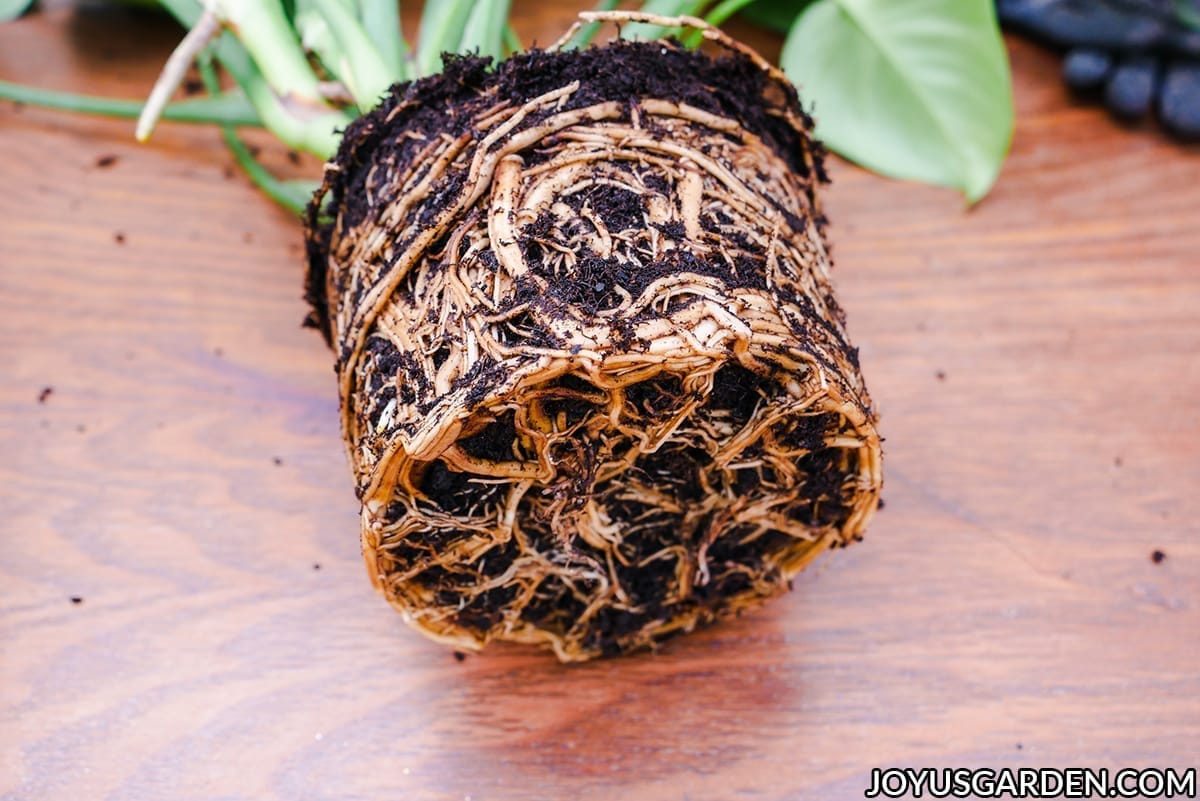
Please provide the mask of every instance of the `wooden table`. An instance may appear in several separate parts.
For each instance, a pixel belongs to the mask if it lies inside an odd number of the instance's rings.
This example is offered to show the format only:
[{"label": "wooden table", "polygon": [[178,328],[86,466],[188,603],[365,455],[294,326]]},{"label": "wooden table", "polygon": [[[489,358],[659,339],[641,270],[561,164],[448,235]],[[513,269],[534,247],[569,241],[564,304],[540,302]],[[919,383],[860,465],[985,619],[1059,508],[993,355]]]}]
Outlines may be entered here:
[{"label": "wooden table", "polygon": [[[741,619],[671,643],[659,653],[565,668],[543,654],[502,646],[462,661],[409,630],[370,588],[359,554],[357,510],[338,429],[331,355],[301,321],[300,227],[235,174],[215,131],[165,125],[149,147],[133,144],[130,125],[0,104],[0,798],[9,799],[448,799],[861,799],[872,767],[1197,766],[1200,737],[1200,157],[1147,129],[1126,131],[1063,95],[1052,54],[1012,41],[1019,122],[1012,155],[992,196],[969,212],[953,192],[890,182],[838,161],[828,192],[838,285],[887,436],[885,508],[863,544],[829,558],[797,580],[793,594]],[[0,28],[0,77],[77,91],[142,97],[177,35],[169,25],[121,13],[58,9]],[[519,32],[548,43],[581,3],[547,4],[519,2]],[[270,163],[297,174],[316,169],[267,147]],[[771,55],[780,44],[759,34],[754,40]]]}]

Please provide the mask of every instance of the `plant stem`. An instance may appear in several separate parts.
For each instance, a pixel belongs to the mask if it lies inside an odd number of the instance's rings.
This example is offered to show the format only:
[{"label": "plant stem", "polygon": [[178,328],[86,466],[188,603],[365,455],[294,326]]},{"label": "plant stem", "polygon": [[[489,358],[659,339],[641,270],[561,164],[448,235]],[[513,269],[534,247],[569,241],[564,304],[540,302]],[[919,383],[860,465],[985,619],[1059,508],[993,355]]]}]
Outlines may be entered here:
[{"label": "plant stem", "polygon": [[[283,40],[276,36],[270,46],[292,45],[303,60],[303,68],[314,81],[313,90],[317,100],[309,103],[304,97],[286,93],[279,94],[263,75],[246,46],[230,31],[224,31],[213,43],[211,51],[242,89],[264,125],[290,147],[310,152],[326,159],[336,152],[340,138],[338,131],[350,123],[354,118],[325,104],[299,43],[290,32]],[[194,0],[159,0],[187,29],[195,25],[203,8]],[[271,38],[271,31],[238,30],[244,40]],[[263,50],[268,45],[258,42],[256,50]]]},{"label": "plant stem", "polygon": [[[722,0],[704,16],[705,21],[714,26],[718,27],[737,12],[755,2],[755,0]],[[683,37],[683,42],[687,47],[696,48],[703,42],[703,34],[699,31],[692,31]]]},{"label": "plant stem", "polygon": [[316,76],[310,67],[295,31],[285,14],[280,0],[216,0],[217,16],[235,33],[252,58],[258,69],[279,96],[318,106],[323,105]]},{"label": "plant stem", "polygon": [[325,63],[348,88],[361,109],[368,110],[374,107],[397,77],[390,72],[369,36],[352,13],[336,0],[310,0],[312,7],[328,27],[336,44],[338,55],[334,63]]},{"label": "plant stem", "polygon": [[441,53],[446,52],[457,52],[473,5],[471,0],[429,0],[424,6],[418,35],[416,55],[416,77],[423,77],[437,72],[441,63]]},{"label": "plant stem", "polygon": [[[591,22],[581,27],[564,46],[565,50],[581,49],[591,43],[601,27],[601,22]],[[611,11],[617,7],[619,0],[601,0],[593,10],[600,11]]]},{"label": "plant stem", "polygon": [[134,138],[144,143],[149,137],[164,108],[183,81],[189,68],[199,54],[221,30],[220,22],[210,10],[206,10],[171,54],[154,86],[138,119]]},{"label": "plant stem", "polygon": [[[298,215],[303,212],[317,185],[317,182],[291,181],[281,181],[258,162],[231,125],[221,125],[222,136],[239,166],[244,171],[254,184],[278,204]],[[220,86],[210,59],[204,58],[199,62],[198,66],[203,82],[210,93],[219,92]]]},{"label": "plant stem", "polygon": [[409,49],[403,35],[398,0],[359,0],[361,22],[374,44],[391,75],[398,80],[410,80],[410,69],[407,61]]},{"label": "plant stem", "polygon": [[[0,81],[0,98],[39,107],[120,118],[138,118],[146,104],[138,101],[98,97],[41,89]],[[254,108],[241,92],[227,92],[212,97],[187,100],[165,106],[161,119],[176,122],[207,124],[223,124],[242,127],[261,126],[262,122]]]},{"label": "plant stem", "polygon": [[505,51],[504,57],[507,57],[520,52],[524,51],[524,46],[515,30],[510,24],[506,24],[503,32]]},{"label": "plant stem", "polygon": [[[697,16],[710,0],[646,0],[639,11],[666,17]],[[621,38],[648,41],[658,40],[679,30],[646,23],[633,23],[623,27],[621,34]]]},{"label": "plant stem", "polygon": [[504,34],[510,7],[510,0],[475,0],[475,4],[464,28],[460,39],[452,49],[453,52],[477,52],[480,56],[491,57],[497,62],[504,58]]}]

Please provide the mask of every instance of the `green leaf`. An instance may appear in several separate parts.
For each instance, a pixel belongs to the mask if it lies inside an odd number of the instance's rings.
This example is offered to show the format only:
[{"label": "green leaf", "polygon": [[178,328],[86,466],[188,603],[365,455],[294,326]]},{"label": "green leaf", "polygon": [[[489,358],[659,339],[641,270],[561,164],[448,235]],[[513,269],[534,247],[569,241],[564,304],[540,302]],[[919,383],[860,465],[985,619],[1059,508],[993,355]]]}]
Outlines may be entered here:
[{"label": "green leaf", "polygon": [[32,4],[34,0],[0,0],[0,22],[6,22],[20,17]]},{"label": "green leaf", "polygon": [[839,154],[883,175],[959,188],[972,203],[985,196],[995,181],[1011,141],[1013,122],[1011,82],[1006,53],[999,33],[992,0],[817,0],[795,23],[784,46],[781,63],[806,102],[814,105],[818,136]]}]

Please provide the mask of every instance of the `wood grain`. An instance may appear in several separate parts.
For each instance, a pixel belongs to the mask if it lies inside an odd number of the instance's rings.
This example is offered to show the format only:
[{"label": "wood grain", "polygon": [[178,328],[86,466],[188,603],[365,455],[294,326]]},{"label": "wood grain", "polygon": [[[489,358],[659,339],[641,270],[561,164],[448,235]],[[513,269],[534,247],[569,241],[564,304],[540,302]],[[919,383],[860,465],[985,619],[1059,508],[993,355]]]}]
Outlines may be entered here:
[{"label": "wood grain", "polygon": [[[836,554],[798,580],[794,593],[745,618],[671,643],[661,653],[567,668],[540,654],[507,647],[461,661],[411,632],[371,590],[359,557],[357,511],[338,430],[332,358],[316,335],[300,328],[300,227],[234,174],[215,132],[166,125],[148,147],[131,143],[131,125],[0,105],[0,623],[0,799],[54,799],[821,799],[861,798],[871,766],[1196,766],[1200,723],[1200,157],[1147,130],[1123,130],[1062,94],[1051,54],[1011,41],[1019,117],[1013,152],[994,194],[970,212],[952,192],[885,181],[839,161],[828,193],[839,289],[887,435],[885,507],[864,543]],[[55,9],[0,28],[0,78],[132,98],[144,95],[176,34],[167,25],[123,12]],[[521,34],[548,43],[581,3],[528,3],[517,4]],[[271,162],[297,173],[315,169],[269,146]]]}]

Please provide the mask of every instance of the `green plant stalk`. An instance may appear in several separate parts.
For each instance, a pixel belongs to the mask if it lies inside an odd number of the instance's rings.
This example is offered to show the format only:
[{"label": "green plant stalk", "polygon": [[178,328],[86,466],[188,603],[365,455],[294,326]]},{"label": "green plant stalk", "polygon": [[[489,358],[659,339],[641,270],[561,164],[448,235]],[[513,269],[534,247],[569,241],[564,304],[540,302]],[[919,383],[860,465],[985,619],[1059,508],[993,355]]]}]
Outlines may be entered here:
[{"label": "green plant stalk", "polygon": [[[119,118],[137,119],[146,103],[138,101],[90,96],[29,87],[0,80],[0,98],[39,107]],[[225,92],[210,97],[186,100],[167,105],[161,116],[167,121],[200,124],[221,124],[242,127],[262,127],[262,122],[256,110],[241,92]]]},{"label": "green plant stalk", "polygon": [[[718,27],[734,14],[755,1],[756,0],[722,0],[704,16],[705,21],[714,26]],[[695,30],[685,35],[682,40],[686,47],[697,48],[703,41],[703,35],[701,31]]]},{"label": "green plant stalk", "polygon": [[781,34],[787,34],[795,22],[813,2],[813,0],[757,0],[748,5],[744,10],[744,16],[753,23],[767,28]]},{"label": "green plant stalk", "polygon": [[391,74],[402,80],[410,80],[409,49],[403,36],[398,0],[359,0],[361,24],[371,38],[381,58]]},{"label": "green plant stalk", "polygon": [[467,52],[476,51],[480,56],[491,57],[497,62],[504,58],[504,32],[509,14],[510,0],[476,0],[475,5],[463,31],[462,36],[454,52]]},{"label": "green plant stalk", "polygon": [[326,107],[322,109],[301,105],[289,105],[275,93],[259,71],[250,56],[229,33],[223,33],[215,43],[214,52],[224,67],[241,87],[258,112],[265,126],[290,147],[307,151],[327,159],[336,152],[341,136],[336,132],[348,125],[354,119],[351,115]]},{"label": "green plant stalk", "polygon": [[[210,46],[213,53],[239,86],[255,109],[264,126],[291,148],[310,152],[326,160],[336,152],[340,137],[337,131],[346,127],[354,117],[325,105],[313,106],[276,93],[258,68],[250,52],[232,33],[225,31]],[[192,27],[200,17],[201,7],[193,0],[160,0],[184,27]],[[259,31],[241,31],[244,37],[258,37]],[[293,39],[291,46],[302,55],[299,41]],[[311,75],[311,70],[305,61],[303,69]]]},{"label": "green plant stalk", "polygon": [[[695,16],[699,15],[710,0],[646,0],[642,6],[641,11],[666,17]],[[650,41],[677,33],[679,29],[673,29],[647,23],[632,23],[622,27],[621,38]]]},{"label": "green plant stalk", "polygon": [[505,51],[505,57],[524,51],[524,46],[515,30],[511,25],[506,24],[503,32]]},{"label": "green plant stalk", "polygon": [[[221,130],[223,138],[239,166],[257,187],[278,204],[298,215],[304,211],[318,184],[310,181],[286,181],[280,180],[259,163],[231,125],[221,124]],[[197,64],[201,78],[210,94],[220,92],[219,82],[210,59],[204,58]]]},{"label": "green plant stalk", "polygon": [[[563,48],[570,50],[584,48],[592,42],[601,27],[601,22],[591,22],[582,26],[571,38]],[[609,11],[615,9],[619,3],[619,0],[602,0],[596,6],[594,10],[599,11]]]},{"label": "green plant stalk", "polygon": [[472,0],[434,0],[426,3],[422,13],[416,51],[416,68],[415,77],[419,78],[436,73],[441,65],[441,54],[446,51],[455,52],[461,42],[467,19],[473,6]]},{"label": "green plant stalk", "polygon": [[334,64],[325,63],[327,67],[337,74],[350,91],[358,106],[363,109],[373,108],[399,76],[392,74],[367,33],[352,14],[336,0],[311,0],[311,6],[326,24],[338,48],[339,56]]},{"label": "green plant stalk", "polygon": [[286,99],[316,106],[323,105],[318,80],[308,63],[295,32],[287,17],[279,0],[216,0],[217,15],[238,37],[258,69],[278,95]]}]

